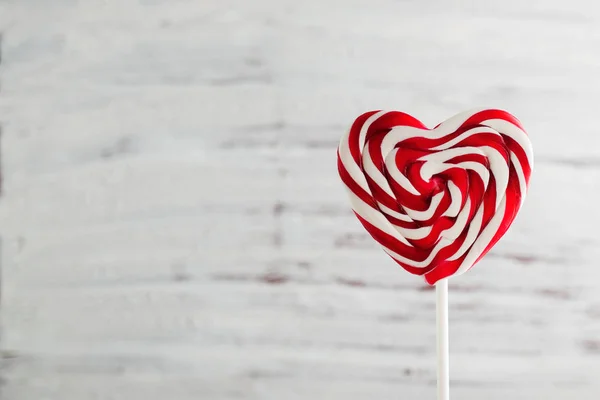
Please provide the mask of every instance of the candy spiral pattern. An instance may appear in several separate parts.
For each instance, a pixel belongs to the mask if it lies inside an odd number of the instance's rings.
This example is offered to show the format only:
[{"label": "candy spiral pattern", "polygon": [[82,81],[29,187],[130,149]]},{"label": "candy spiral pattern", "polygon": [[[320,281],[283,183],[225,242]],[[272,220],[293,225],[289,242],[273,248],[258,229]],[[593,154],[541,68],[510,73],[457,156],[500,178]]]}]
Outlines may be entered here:
[{"label": "candy spiral pattern", "polygon": [[481,259],[506,232],[522,205],[526,194],[533,165],[533,152],[529,138],[518,120],[503,110],[483,109],[459,114],[430,129],[408,114],[396,111],[370,111],[358,117],[340,143],[338,150],[338,172],[348,191],[353,211],[368,232],[398,264],[410,273],[423,276],[431,286],[441,279],[459,275],[467,271]]}]

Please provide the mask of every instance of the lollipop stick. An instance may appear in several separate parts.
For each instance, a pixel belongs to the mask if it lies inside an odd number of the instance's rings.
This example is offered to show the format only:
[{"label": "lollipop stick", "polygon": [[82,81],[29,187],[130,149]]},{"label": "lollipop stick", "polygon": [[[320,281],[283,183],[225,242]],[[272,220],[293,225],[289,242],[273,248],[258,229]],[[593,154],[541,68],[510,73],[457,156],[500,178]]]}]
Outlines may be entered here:
[{"label": "lollipop stick", "polygon": [[437,372],[438,400],[449,400],[449,345],[448,322],[448,280],[444,279],[436,282],[437,306],[437,355],[438,361]]}]

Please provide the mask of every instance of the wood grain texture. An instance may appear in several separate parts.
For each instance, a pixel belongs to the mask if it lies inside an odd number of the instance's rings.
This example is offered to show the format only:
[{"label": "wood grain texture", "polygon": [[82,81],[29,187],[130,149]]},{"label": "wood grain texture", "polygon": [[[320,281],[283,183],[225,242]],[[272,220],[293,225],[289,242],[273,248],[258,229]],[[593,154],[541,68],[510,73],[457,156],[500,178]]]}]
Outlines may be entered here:
[{"label": "wood grain texture", "polygon": [[516,114],[530,133],[537,156],[528,202],[509,233],[476,269],[450,283],[450,314],[452,398],[467,400],[598,399],[600,392],[600,296],[597,292],[600,212],[595,201],[600,179],[600,137],[597,132],[597,99],[600,94],[600,7],[593,1],[426,2],[381,0],[283,1],[180,0],[56,1],[0,1],[0,31],[4,31],[1,72],[0,112],[4,187],[0,210],[0,232],[3,237],[0,382],[2,400],[315,399],[434,399],[435,393],[435,295],[422,281],[401,271],[366,234],[351,213],[335,167],[335,148],[346,127],[358,114],[371,109],[401,109],[431,125],[472,106],[501,107]]}]

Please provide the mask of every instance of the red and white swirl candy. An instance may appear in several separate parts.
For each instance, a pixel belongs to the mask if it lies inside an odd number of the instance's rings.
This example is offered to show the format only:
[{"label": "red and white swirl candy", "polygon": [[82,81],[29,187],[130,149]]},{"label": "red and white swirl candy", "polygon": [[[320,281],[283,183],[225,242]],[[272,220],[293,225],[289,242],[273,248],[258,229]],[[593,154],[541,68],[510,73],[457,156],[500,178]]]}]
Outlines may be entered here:
[{"label": "red and white swirl candy", "polygon": [[427,283],[434,284],[439,280],[464,273],[480,260],[505,233],[522,205],[528,186],[533,163],[533,153],[529,138],[518,120],[510,114],[501,110],[488,109],[461,113],[430,130],[412,116],[396,111],[372,111],[358,117],[348,132],[342,139],[338,149],[338,168],[340,176],[348,190],[353,210],[364,227],[392,258],[410,273],[425,276]]}]

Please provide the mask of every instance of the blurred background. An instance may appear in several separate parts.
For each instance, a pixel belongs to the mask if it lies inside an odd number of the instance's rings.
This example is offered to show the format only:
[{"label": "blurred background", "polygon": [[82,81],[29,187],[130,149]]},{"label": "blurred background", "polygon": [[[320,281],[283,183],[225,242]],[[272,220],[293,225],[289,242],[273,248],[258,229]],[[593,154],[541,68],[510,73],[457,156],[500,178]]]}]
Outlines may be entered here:
[{"label": "blurred background", "polygon": [[510,232],[474,270],[450,282],[450,315],[452,398],[464,400],[598,399],[600,395],[600,322],[599,220],[600,137],[597,124],[600,89],[600,8],[596,1],[557,1],[231,0],[0,0],[1,61],[0,114],[3,187],[0,201],[1,275],[0,397],[4,400],[421,399],[435,399],[435,295],[420,279],[404,272],[373,242],[353,216],[336,170],[336,145],[357,115],[372,109],[397,109],[413,114],[431,126],[463,110],[478,106],[505,108],[517,116],[529,132],[537,155],[528,200]]}]

